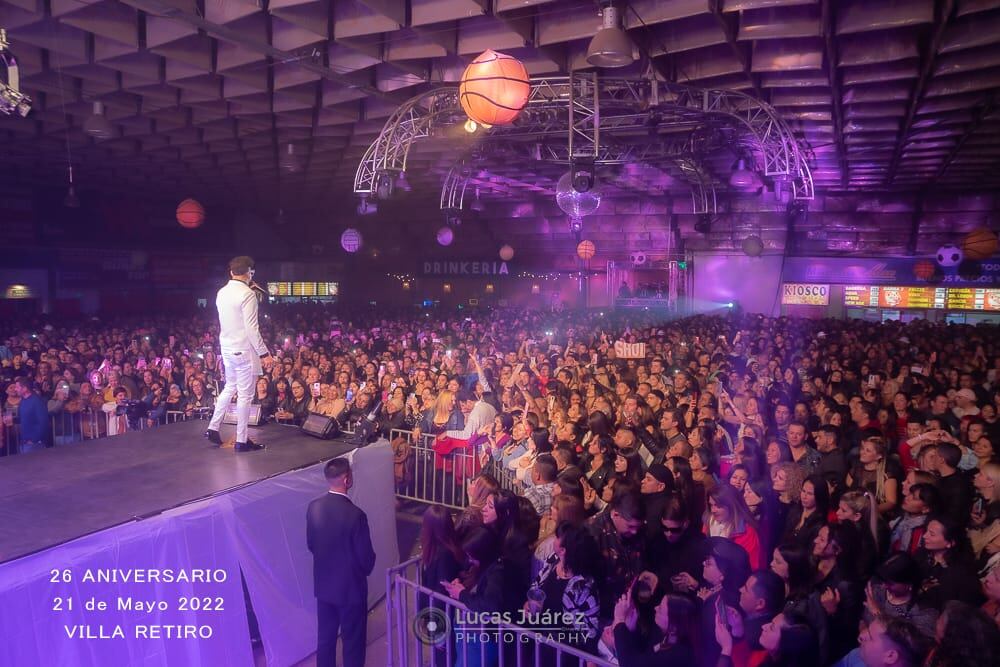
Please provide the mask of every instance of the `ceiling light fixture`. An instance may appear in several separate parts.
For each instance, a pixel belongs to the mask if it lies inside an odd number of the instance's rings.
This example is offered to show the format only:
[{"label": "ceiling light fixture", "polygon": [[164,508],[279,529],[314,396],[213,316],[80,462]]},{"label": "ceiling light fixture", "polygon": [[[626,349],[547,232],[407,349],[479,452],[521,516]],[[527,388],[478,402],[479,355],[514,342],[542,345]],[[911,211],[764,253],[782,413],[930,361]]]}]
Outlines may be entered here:
[{"label": "ceiling light fixture", "polygon": [[67,193],[63,201],[64,207],[75,209],[80,207],[80,201],[75,191],[72,166],[70,163],[69,170],[69,184]]},{"label": "ceiling light fixture", "polygon": [[475,193],[475,198],[470,205],[470,210],[477,212],[481,212],[485,209],[483,203],[480,198],[480,191],[477,186]]},{"label": "ceiling light fixture", "polygon": [[394,180],[391,174],[387,172],[381,172],[376,179],[376,195],[379,200],[388,200],[392,195],[394,184]]},{"label": "ceiling light fixture", "polygon": [[105,140],[113,137],[115,133],[114,127],[105,115],[105,106],[103,102],[96,100],[93,102],[92,113],[83,124],[83,128],[86,134],[99,141]]},{"label": "ceiling light fixture", "polygon": [[295,152],[294,144],[288,143],[285,150],[279,157],[279,168],[286,173],[297,173],[301,171],[303,167],[301,159]]},{"label": "ceiling light fixture", "polygon": [[400,173],[396,181],[395,187],[403,192],[410,192],[412,189],[411,185],[408,182],[405,172],[400,172]]},{"label": "ceiling light fixture", "polygon": [[471,134],[475,133],[478,129],[478,125],[476,121],[475,121],[470,118],[464,124],[464,128],[466,132]]},{"label": "ceiling light fixture", "polygon": [[588,47],[586,59],[588,63],[596,67],[613,68],[628,66],[634,62],[633,49],[633,43],[623,29],[618,8],[611,3],[602,8],[603,27],[595,34]]},{"label": "ceiling light fixture", "polygon": [[737,162],[731,174],[729,181],[730,185],[737,188],[749,188],[754,186],[756,182],[756,177],[753,171],[747,168],[747,162],[745,158],[740,157]]}]

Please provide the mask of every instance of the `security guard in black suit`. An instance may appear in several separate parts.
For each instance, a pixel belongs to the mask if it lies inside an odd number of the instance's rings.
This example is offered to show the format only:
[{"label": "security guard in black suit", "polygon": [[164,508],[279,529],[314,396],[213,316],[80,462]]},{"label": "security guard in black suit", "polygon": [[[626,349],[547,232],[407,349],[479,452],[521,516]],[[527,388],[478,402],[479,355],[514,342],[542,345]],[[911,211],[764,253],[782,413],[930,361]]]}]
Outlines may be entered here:
[{"label": "security guard in black suit", "polygon": [[353,504],[347,494],[353,483],[349,461],[342,457],[331,460],[325,467],[325,475],[331,488],[328,493],[310,503],[307,513],[307,544],[314,557],[314,586],[317,599],[318,627],[317,667],[337,667],[336,646],[338,633],[342,636],[344,667],[364,667],[366,647],[367,579],[374,567],[375,559],[367,518],[363,511]]}]

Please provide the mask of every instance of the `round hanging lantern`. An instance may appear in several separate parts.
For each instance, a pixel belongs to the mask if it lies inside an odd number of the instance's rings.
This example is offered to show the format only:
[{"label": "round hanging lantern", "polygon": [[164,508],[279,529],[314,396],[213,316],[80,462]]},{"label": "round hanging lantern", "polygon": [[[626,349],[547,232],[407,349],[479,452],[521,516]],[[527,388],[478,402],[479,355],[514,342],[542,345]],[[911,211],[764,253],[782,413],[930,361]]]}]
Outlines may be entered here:
[{"label": "round hanging lantern", "polygon": [[914,266],[914,274],[918,279],[926,281],[930,280],[934,275],[937,269],[932,261],[924,260],[919,260]]},{"label": "round hanging lantern", "polygon": [[530,81],[526,69],[522,63],[509,55],[498,53],[488,49],[475,59],[464,71],[460,81],[459,93],[461,106],[469,117],[478,123],[488,125],[505,125],[514,121],[527,103],[530,91]]},{"label": "round hanging lantern", "polygon": [[341,234],[340,241],[341,246],[347,253],[355,253],[362,247],[362,236],[360,232],[353,228],[348,228]]},{"label": "round hanging lantern", "polygon": [[974,230],[966,236],[962,243],[962,250],[966,259],[977,260],[982,260],[990,258],[1000,247],[1000,240],[994,232],[985,227]]},{"label": "round hanging lantern", "polygon": [[447,247],[453,242],[454,236],[453,230],[450,227],[444,226],[437,231],[436,238],[439,245]]},{"label": "round hanging lantern", "polygon": [[514,249],[510,245],[506,244],[500,248],[499,255],[500,259],[505,262],[509,261],[513,258],[514,254]]},{"label": "round hanging lantern", "polygon": [[939,265],[946,267],[953,267],[959,265],[964,258],[962,251],[955,245],[949,244],[940,247],[937,252],[936,258]]},{"label": "round hanging lantern", "polygon": [[764,249],[764,244],[761,238],[756,235],[752,235],[743,239],[741,243],[742,250],[747,256],[754,257],[759,257],[762,253]]},{"label": "round hanging lantern", "polygon": [[184,199],[178,206],[176,210],[176,219],[181,226],[188,229],[192,229],[200,227],[204,221],[205,217],[205,211],[201,204],[193,199]]},{"label": "round hanging lantern", "polygon": [[580,258],[584,260],[590,260],[595,256],[596,252],[595,244],[589,240],[582,240],[577,247],[577,253]]}]

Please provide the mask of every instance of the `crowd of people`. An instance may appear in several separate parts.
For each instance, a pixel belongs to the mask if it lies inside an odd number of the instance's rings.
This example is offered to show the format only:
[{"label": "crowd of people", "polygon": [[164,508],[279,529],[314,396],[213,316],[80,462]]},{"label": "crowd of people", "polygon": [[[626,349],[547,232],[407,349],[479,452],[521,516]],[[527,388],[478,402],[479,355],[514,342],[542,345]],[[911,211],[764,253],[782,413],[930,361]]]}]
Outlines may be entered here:
[{"label": "crowd of people", "polygon": [[[1000,340],[994,327],[704,316],[664,322],[648,312],[551,314],[524,311],[369,313],[340,314],[320,307],[267,308],[261,332],[281,360],[257,382],[254,401],[265,417],[294,424],[317,412],[346,423],[371,414],[387,437],[397,428],[433,436],[445,482],[464,486],[469,507],[458,513],[433,505],[423,514],[423,584],[477,612],[562,614],[569,645],[631,665],[1000,665],[1000,424]],[[19,429],[19,444],[46,446],[59,437],[59,415],[92,410],[155,426],[168,412],[192,416],[211,406],[220,374],[214,325],[208,316],[177,322],[46,324],[9,333],[0,350],[5,429]],[[456,651],[461,664],[496,665],[505,647],[480,637],[472,649]],[[617,342],[644,344],[636,358],[618,358]],[[473,471],[447,464],[463,451],[476,459]],[[399,484],[409,484],[404,458]]]}]

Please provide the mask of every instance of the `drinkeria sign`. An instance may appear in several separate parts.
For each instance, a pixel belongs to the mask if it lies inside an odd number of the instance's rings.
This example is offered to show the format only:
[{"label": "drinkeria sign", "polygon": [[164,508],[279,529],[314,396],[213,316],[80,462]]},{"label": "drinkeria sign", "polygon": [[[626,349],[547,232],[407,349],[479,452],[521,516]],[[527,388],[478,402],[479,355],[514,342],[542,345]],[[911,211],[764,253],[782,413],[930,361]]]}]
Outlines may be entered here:
[{"label": "drinkeria sign", "polygon": [[428,276],[504,276],[509,275],[509,269],[507,263],[503,261],[463,261],[423,261],[423,275]]},{"label": "drinkeria sign", "polygon": [[782,287],[782,299],[781,303],[784,305],[817,305],[824,306],[829,305],[829,300],[830,286],[826,284],[784,283]]}]

